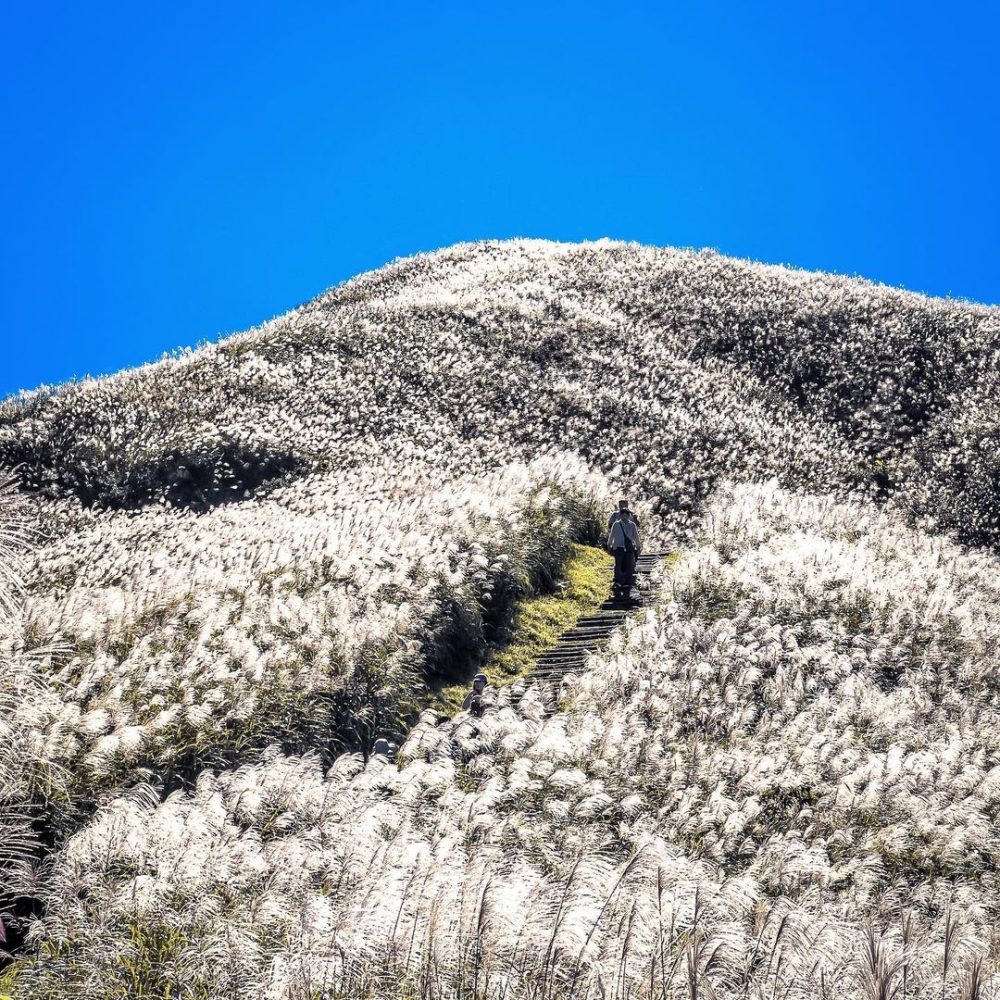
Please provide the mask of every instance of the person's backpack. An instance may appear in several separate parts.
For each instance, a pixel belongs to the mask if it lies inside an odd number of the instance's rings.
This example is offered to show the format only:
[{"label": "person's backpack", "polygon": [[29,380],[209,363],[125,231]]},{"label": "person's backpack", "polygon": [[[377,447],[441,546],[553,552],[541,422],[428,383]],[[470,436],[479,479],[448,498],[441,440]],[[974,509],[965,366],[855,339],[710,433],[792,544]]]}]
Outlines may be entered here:
[{"label": "person's backpack", "polygon": [[[620,512],[616,510],[610,516],[608,520],[608,530],[610,531],[614,524],[620,520],[621,518]],[[631,517],[636,526],[637,530],[641,529],[641,524],[639,518],[635,512],[630,511]]]},{"label": "person's backpack", "polygon": [[622,519],[617,519],[612,525],[608,535],[607,543],[607,547],[610,552],[614,547],[612,543],[613,539],[614,528],[617,524],[622,532],[623,545],[626,552],[633,554],[637,552],[637,547],[629,535],[626,529],[627,522]]},{"label": "person's backpack", "polygon": [[634,554],[637,552],[637,548],[623,524],[622,530],[625,550],[630,554]]}]

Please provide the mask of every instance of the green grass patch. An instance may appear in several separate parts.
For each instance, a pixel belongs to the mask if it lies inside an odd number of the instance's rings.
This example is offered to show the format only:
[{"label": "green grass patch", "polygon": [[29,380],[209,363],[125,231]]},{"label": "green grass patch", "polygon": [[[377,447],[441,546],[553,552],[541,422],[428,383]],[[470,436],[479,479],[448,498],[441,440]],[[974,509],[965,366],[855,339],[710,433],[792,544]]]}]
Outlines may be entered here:
[{"label": "green grass patch", "polygon": [[430,707],[441,713],[451,714],[459,710],[475,673],[484,672],[492,686],[502,686],[527,673],[541,653],[555,645],[560,635],[575,624],[581,617],[596,610],[611,594],[613,560],[604,550],[595,547],[574,543],[562,577],[556,583],[554,592],[532,596],[521,602],[514,615],[511,641],[489,648],[484,666],[472,668],[464,684],[442,686],[432,690],[433,700]]}]

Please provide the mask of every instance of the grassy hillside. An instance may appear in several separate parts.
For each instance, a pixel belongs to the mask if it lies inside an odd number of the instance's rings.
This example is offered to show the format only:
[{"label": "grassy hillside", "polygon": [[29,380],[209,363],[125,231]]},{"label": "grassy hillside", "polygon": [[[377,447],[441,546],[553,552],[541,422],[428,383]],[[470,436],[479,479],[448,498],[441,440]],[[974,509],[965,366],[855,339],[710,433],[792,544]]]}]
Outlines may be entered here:
[{"label": "grassy hillside", "polygon": [[[4,676],[34,678],[8,709],[27,766],[19,800],[34,808],[47,859],[29,889],[46,907],[11,975],[23,997],[644,996],[987,996],[1000,953],[997,872],[998,511],[996,453],[999,310],[693,252],[610,244],[521,242],[459,246],[364,275],[259,329],[145,368],[8,401],[0,413],[0,460],[17,469],[44,540],[29,554],[21,614],[4,628]],[[550,719],[522,680],[500,694],[500,711],[481,721],[418,713],[436,690],[480,665],[493,641],[540,609],[579,541],[597,541],[608,505],[623,491],[638,499],[648,545],[682,549],[655,611],[620,634],[566,690],[562,710]],[[398,764],[364,758],[376,734],[404,739]]]}]

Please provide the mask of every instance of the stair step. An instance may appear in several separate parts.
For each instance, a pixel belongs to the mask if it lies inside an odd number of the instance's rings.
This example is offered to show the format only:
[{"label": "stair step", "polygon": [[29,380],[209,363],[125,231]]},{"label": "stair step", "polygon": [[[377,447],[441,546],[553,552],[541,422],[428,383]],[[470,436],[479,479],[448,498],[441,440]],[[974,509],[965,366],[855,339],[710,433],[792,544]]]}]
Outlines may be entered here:
[{"label": "stair step", "polygon": [[[580,672],[586,668],[587,656],[606,646],[611,634],[623,624],[626,618],[652,603],[662,588],[659,582],[654,584],[649,574],[666,553],[647,553],[637,559],[635,585],[629,598],[619,599],[609,598],[595,611],[580,619],[558,638],[556,645],[539,656],[526,680],[555,685],[568,675]],[[555,709],[555,700],[545,699],[546,713],[551,714]]]}]

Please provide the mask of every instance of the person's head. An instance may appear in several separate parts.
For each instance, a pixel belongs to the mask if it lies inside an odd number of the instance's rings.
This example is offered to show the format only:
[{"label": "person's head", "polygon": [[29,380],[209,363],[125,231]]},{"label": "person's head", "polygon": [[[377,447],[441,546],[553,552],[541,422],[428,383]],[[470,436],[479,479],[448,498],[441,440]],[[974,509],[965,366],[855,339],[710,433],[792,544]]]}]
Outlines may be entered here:
[{"label": "person's head", "polygon": [[380,738],[375,741],[372,753],[375,756],[389,756],[391,752],[391,747],[388,741],[384,738]]},{"label": "person's head", "polygon": [[486,685],[487,681],[485,674],[481,673],[477,673],[474,678],[472,683],[473,691],[478,694],[482,693]]},{"label": "person's head", "polygon": [[619,513],[624,514],[630,513],[629,508],[629,502],[624,499],[618,501],[618,507]]}]

